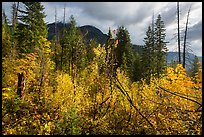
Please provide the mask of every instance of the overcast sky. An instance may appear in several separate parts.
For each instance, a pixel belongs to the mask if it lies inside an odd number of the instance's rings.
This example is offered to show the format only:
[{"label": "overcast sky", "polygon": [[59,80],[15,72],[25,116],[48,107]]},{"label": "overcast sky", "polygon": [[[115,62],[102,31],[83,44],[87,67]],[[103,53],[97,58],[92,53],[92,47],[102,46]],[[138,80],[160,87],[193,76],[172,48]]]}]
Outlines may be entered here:
[{"label": "overcast sky", "polygon": [[[153,14],[153,12],[155,21],[159,13],[161,16],[163,21],[164,21],[166,29],[166,39],[169,43],[167,45],[169,51],[177,51],[177,36],[176,38],[177,30],[177,17],[176,13],[177,3],[175,2],[42,2],[45,8],[45,12],[47,16],[44,20],[48,23],[54,22],[55,8],[57,9],[57,20],[62,22],[64,13],[64,6],[66,6],[66,22],[68,22],[70,15],[74,15],[78,26],[88,25],[92,25],[100,29],[103,33],[107,34],[109,27],[113,30],[119,26],[123,25],[128,29],[133,44],[144,45],[144,40],[145,34],[148,27],[151,23]],[[199,56],[202,56],[202,2],[180,2],[180,27],[184,30],[186,21],[187,13],[191,5],[191,9],[189,18],[188,41],[189,49],[191,49],[193,53]],[[2,7],[5,11],[7,16],[10,17],[11,15],[10,6],[11,8],[11,3],[7,2],[3,2]],[[181,37],[183,37],[184,31],[181,31]]]}]

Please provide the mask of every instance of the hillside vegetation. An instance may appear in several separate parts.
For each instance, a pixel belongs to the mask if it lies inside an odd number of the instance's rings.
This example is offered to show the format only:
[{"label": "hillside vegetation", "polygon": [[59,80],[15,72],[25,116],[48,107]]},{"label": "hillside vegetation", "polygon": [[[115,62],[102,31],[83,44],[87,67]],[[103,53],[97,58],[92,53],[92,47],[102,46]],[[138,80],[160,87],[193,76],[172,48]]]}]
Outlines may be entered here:
[{"label": "hillside vegetation", "polygon": [[[164,24],[159,14],[155,24],[155,31],[154,36],[149,26],[145,39],[145,44],[143,52],[135,52],[132,46],[128,30],[123,26],[118,27],[118,31],[114,34],[110,28],[104,45],[100,44],[95,40],[91,40],[87,43],[84,42],[84,38],[80,29],[76,26],[76,22],[73,16],[70,16],[70,24],[69,29],[64,27],[59,33],[55,32],[53,38],[48,40],[48,33],[47,26],[44,21],[44,8],[40,2],[22,2],[27,9],[18,9],[18,17],[13,13],[13,22],[12,27],[9,27],[5,13],[3,11],[2,20],[2,128],[2,135],[116,135],[120,134],[125,135],[202,135],[202,69],[196,57],[193,66],[188,76],[186,70],[181,64],[176,63],[171,66],[167,66],[166,61],[166,48]],[[12,8],[15,14],[17,10],[15,2]],[[21,25],[16,22],[23,22],[28,25]]]}]

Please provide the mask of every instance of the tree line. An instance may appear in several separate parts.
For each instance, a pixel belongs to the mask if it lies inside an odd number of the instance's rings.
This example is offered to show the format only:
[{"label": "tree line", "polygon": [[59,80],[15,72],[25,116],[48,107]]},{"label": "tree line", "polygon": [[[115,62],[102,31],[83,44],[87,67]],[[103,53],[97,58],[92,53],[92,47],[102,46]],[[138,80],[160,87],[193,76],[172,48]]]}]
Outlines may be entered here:
[{"label": "tree line", "polygon": [[[123,68],[132,81],[137,81],[143,78],[149,79],[149,76],[155,74],[158,78],[160,74],[162,74],[165,69],[166,63],[166,58],[167,48],[165,38],[165,25],[160,15],[159,14],[155,23],[152,19],[152,25],[147,28],[146,36],[144,39],[143,53],[134,52],[131,42],[130,35],[127,29],[123,26],[119,26],[117,30],[116,38],[118,41],[118,45],[115,50],[114,54],[116,55],[115,57],[116,69],[119,67]],[[4,11],[2,20],[3,30],[8,33],[8,37],[12,38],[10,42],[14,42],[16,44],[7,44],[3,45],[3,57],[5,57],[10,48],[11,49],[9,45],[14,45],[13,48],[17,53],[20,58],[22,53],[27,53],[36,52],[38,47],[36,46],[40,35],[41,36],[47,39],[47,27],[44,21],[45,14],[43,11],[43,6],[38,3],[24,3],[27,11],[22,11],[19,7],[19,2],[13,4],[12,9],[12,29],[9,29],[8,24]],[[83,69],[93,57],[90,52],[94,46],[98,44],[94,41],[87,46],[84,42],[82,34],[78,28],[75,20],[72,14],[70,17],[70,25],[68,29],[64,27],[61,33],[57,34],[56,25],[55,23],[55,36],[51,43],[51,49],[53,54],[51,58],[55,63],[55,70],[59,69],[69,73],[71,73],[74,65],[79,69]],[[107,35],[112,35],[111,29]],[[180,61],[180,54],[179,59]],[[179,22],[179,16],[178,19]]]}]

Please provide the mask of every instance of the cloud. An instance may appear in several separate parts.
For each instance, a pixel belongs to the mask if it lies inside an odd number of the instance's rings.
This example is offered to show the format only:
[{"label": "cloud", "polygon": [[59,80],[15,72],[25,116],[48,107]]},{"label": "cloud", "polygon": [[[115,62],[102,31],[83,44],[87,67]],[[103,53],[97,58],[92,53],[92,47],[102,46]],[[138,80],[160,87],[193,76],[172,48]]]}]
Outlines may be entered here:
[{"label": "cloud", "polygon": [[[130,33],[132,43],[137,44],[144,44],[143,39],[144,41],[145,34],[148,27],[152,22],[152,17],[154,12],[154,19],[156,20],[158,14],[161,14],[162,20],[164,21],[166,29],[166,41],[170,41],[167,45],[170,50],[175,50],[176,52],[177,46],[176,36],[177,32],[177,17],[176,12],[177,6],[177,2],[42,2],[45,8],[45,12],[47,16],[45,19],[46,22],[51,23],[55,21],[55,7],[57,10],[57,21],[63,21],[64,11],[64,6],[66,6],[66,22],[68,22],[70,15],[74,15],[78,26],[88,25],[92,25],[100,29],[103,33],[107,34],[110,26],[112,30],[113,29],[117,29],[117,27],[123,25],[127,28]],[[179,2],[180,8],[180,20],[181,32],[183,36],[183,31],[185,27],[186,18],[189,7],[192,6],[191,9],[189,20],[188,41],[193,45],[192,50],[197,54],[201,55],[202,41],[202,2]],[[9,14],[10,18],[10,7],[11,3],[2,2],[2,8],[6,10],[6,14]]]},{"label": "cloud", "polygon": [[200,21],[191,27],[189,28],[188,33],[188,39],[191,40],[202,40],[202,20]]},{"label": "cloud", "polygon": [[131,2],[107,2],[99,2],[95,3],[83,2],[81,3],[77,3],[73,6],[80,7],[83,11],[83,15],[89,16],[95,19],[105,21],[110,21],[114,22],[114,25],[123,25],[128,26],[128,25],[140,23],[150,15],[151,15],[154,9],[154,5],[159,4],[157,3],[145,3],[139,2],[141,3]]},{"label": "cloud", "polygon": [[5,13],[8,19],[10,20],[11,16],[11,7],[12,3],[10,2],[2,2],[2,12],[5,11]]}]

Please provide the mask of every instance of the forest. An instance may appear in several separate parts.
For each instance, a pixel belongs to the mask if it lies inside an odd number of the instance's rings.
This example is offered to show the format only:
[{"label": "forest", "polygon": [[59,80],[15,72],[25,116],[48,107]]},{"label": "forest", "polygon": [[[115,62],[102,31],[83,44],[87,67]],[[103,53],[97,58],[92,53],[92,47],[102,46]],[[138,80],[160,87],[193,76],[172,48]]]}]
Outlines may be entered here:
[{"label": "forest", "polygon": [[196,57],[191,69],[187,72],[184,65],[179,61],[171,65],[167,65],[166,61],[167,45],[165,29],[165,25],[160,14],[156,16],[156,20],[147,27],[146,36],[144,39],[143,53],[133,50],[129,33],[125,26],[119,26],[117,30],[112,30],[109,27],[107,42],[101,46],[95,39],[85,42],[82,34],[78,27],[75,19],[72,14],[69,18],[69,28],[64,28],[50,40],[47,39],[48,35],[48,29],[44,19],[46,16],[44,10],[44,6],[39,2],[20,2],[25,8],[23,9],[19,8],[19,2],[14,2],[11,7],[12,11],[12,18],[10,24],[4,11],[2,11],[2,134],[5,135],[202,135],[202,67]]}]

